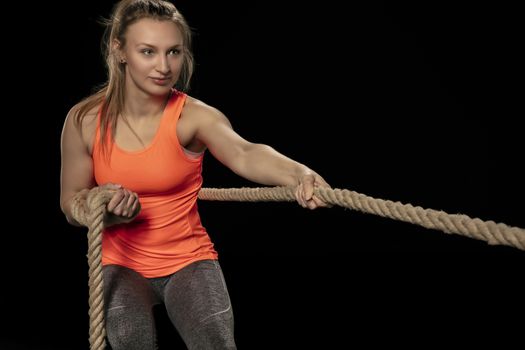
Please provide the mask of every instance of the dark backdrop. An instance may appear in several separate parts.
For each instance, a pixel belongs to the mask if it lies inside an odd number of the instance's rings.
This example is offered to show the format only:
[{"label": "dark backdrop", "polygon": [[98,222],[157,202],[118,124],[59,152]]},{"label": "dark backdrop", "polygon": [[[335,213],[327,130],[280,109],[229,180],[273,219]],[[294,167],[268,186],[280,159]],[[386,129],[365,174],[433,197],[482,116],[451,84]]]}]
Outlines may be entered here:
[{"label": "dark backdrop", "polygon": [[[368,195],[525,227],[523,212],[522,129],[517,127],[524,110],[517,100],[519,46],[517,8],[499,3],[496,8],[463,1],[340,3],[332,0],[308,4],[300,2],[254,1],[241,4],[179,0],[178,7],[195,30],[196,73],[190,94],[222,110],[245,139],[266,144],[318,171],[334,187],[354,190]],[[265,204],[199,202],[202,219],[217,247],[233,303],[239,348],[299,348],[315,344],[324,349],[357,344],[417,345],[458,343],[469,344],[476,340],[498,342],[498,349],[519,338],[518,324],[509,320],[522,317],[524,288],[519,281],[525,262],[525,252],[339,208],[309,211],[290,203]],[[39,2],[14,11],[17,22],[4,31],[9,40],[4,48],[5,103],[4,108],[4,185],[8,190],[4,205],[4,237],[0,349],[88,349],[86,230],[68,226],[59,208],[60,135],[64,117],[71,106],[105,80],[99,42],[102,31],[96,20],[108,14],[113,1],[79,2]],[[204,187],[255,186],[230,172],[207,154],[204,169]]]}]

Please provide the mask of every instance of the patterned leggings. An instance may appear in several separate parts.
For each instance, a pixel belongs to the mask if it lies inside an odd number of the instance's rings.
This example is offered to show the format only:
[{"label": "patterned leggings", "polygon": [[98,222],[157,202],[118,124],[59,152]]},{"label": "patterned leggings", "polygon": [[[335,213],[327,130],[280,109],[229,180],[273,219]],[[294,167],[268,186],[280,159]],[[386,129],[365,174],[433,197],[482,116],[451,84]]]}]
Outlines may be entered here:
[{"label": "patterned leggings", "polygon": [[171,321],[190,350],[236,349],[234,338],[234,319],[229,296],[220,265],[217,260],[203,260],[194,262],[173,274],[165,277],[155,278],[145,278],[131,269],[117,265],[107,265],[103,267],[106,323],[106,331],[112,350],[152,350],[157,348],[157,337],[153,309],[154,305],[163,304]]}]

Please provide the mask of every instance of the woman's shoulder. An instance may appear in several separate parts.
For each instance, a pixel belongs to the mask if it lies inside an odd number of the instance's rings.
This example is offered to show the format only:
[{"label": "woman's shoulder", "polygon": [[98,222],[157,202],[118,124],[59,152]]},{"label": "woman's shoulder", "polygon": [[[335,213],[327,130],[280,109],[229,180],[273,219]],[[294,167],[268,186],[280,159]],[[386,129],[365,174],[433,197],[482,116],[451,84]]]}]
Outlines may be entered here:
[{"label": "woman's shoulder", "polygon": [[79,102],[70,108],[66,118],[66,126],[77,129],[80,134],[85,145],[87,145],[89,150],[96,131],[97,121],[99,106],[96,106],[87,110],[84,109],[85,104],[83,102]]},{"label": "woman's shoulder", "polygon": [[211,121],[219,119],[227,119],[225,115],[217,108],[206,103],[194,97],[187,95],[184,107],[183,108],[183,115],[190,117],[195,120],[203,122],[207,121]]},{"label": "woman's shoulder", "polygon": [[96,128],[96,124],[98,113],[99,107],[97,106],[87,110],[83,110],[83,103],[79,102],[72,107],[69,111],[67,117],[73,125],[84,133],[86,131]]}]

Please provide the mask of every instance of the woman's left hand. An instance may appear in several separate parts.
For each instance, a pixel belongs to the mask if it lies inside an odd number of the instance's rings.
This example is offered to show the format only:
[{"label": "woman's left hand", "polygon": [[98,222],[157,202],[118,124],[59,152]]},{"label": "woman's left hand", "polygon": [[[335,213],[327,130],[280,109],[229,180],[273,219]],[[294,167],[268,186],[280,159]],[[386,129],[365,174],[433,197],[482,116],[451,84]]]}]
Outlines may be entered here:
[{"label": "woman's left hand", "polygon": [[319,198],[314,194],[314,189],[317,187],[326,187],[331,188],[329,184],[319,175],[312,171],[308,171],[302,175],[298,178],[299,183],[295,191],[295,196],[297,201],[302,207],[311,209],[315,209],[319,207],[331,207],[332,205],[326,203]]}]

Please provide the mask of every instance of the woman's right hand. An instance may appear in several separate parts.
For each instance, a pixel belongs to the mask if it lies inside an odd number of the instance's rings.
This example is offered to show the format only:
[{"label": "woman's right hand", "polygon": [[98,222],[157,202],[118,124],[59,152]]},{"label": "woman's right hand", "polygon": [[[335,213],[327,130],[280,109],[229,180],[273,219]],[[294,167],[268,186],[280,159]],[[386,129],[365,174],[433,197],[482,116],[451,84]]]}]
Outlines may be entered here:
[{"label": "woman's right hand", "polygon": [[123,187],[119,184],[107,183],[98,187],[112,190],[116,190],[107,206],[107,212],[108,216],[104,223],[106,227],[117,224],[131,222],[139,213],[141,209],[138,194]]}]

